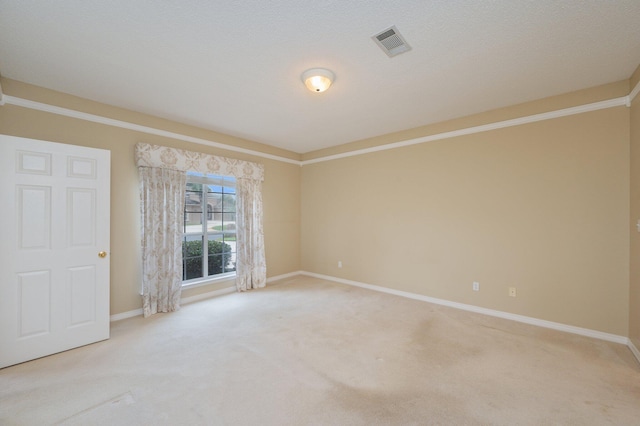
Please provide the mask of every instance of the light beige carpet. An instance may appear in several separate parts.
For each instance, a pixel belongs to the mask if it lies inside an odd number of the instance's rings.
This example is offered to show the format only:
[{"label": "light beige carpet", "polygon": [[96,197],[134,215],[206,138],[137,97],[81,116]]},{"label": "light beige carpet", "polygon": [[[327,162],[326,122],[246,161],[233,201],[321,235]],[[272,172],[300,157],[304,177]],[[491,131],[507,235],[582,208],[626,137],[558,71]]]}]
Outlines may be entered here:
[{"label": "light beige carpet", "polygon": [[640,425],[640,369],[628,347],[305,277],[300,277],[246,293],[228,295],[184,306],[178,313],[160,314],[146,320],[139,317],[112,323],[111,340],[0,370],[0,425],[353,425],[406,424],[477,425]]}]

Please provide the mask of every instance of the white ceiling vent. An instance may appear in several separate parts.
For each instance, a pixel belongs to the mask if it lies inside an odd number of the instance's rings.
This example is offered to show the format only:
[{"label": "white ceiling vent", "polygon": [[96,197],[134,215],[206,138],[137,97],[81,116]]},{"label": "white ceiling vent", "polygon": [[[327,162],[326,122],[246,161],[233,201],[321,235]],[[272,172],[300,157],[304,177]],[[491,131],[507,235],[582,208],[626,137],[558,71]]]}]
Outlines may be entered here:
[{"label": "white ceiling vent", "polygon": [[411,48],[409,45],[399,32],[396,26],[392,26],[371,37],[385,53],[390,57],[409,51]]}]

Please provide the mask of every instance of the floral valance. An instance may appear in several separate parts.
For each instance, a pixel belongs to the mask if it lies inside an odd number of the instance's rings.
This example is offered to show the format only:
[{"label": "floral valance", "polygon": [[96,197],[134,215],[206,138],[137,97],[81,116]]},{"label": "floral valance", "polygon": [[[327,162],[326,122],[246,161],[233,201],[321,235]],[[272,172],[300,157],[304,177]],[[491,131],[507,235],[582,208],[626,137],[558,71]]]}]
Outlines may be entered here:
[{"label": "floral valance", "polygon": [[141,167],[147,167],[164,168],[185,171],[191,171],[249,179],[264,181],[264,166],[261,164],[202,153],[143,143],[137,143],[135,149],[136,166]]}]

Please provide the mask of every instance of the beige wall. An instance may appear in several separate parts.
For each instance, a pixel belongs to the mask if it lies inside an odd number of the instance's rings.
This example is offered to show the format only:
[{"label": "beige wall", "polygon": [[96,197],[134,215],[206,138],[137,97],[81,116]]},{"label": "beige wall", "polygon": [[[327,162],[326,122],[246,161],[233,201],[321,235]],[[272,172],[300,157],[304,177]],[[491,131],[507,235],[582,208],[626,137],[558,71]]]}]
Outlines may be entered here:
[{"label": "beige wall", "polygon": [[[303,270],[493,309],[626,336],[628,331],[629,291],[629,109],[623,106],[609,109],[348,158],[306,165],[302,171],[302,266]],[[571,106],[571,99],[607,99],[628,94],[628,81],[590,91],[549,99],[547,111],[559,105]],[[483,124],[483,118],[514,115],[507,109],[461,120],[462,126]],[[545,109],[543,100],[530,104],[539,112]],[[507,296],[510,286],[517,287],[517,298]],[[472,281],[480,281],[480,292],[472,292]],[[526,105],[513,108],[527,109]]]},{"label": "beige wall", "polygon": [[[637,96],[631,106],[630,117],[631,161],[631,209],[630,222],[631,238],[630,271],[629,314],[629,337],[636,348],[640,349],[640,234],[635,226],[640,220],[640,96]],[[630,80],[633,88],[640,80],[640,65]]]},{"label": "beige wall", "polygon": [[[265,167],[265,180],[263,185],[264,221],[268,277],[298,271],[300,267],[300,190],[300,166],[168,138],[161,137],[14,106],[8,104],[0,107],[0,133],[24,137],[111,150],[111,315],[138,309],[142,306],[139,294],[139,204],[137,170],[134,163],[134,145],[138,142],[152,143],[203,152],[262,163]],[[60,106],[184,134],[295,159],[300,157],[296,154],[254,143],[121,109],[115,108],[2,78],[1,84],[4,94]],[[224,282],[218,284],[190,289],[183,292],[183,298],[229,286],[233,282]]]},{"label": "beige wall", "polygon": [[[268,275],[275,276],[300,269],[474,305],[631,337],[640,348],[640,261],[640,234],[632,230],[640,216],[640,152],[640,109],[637,98],[631,109],[620,107],[359,156],[307,165],[303,167],[258,157],[8,105],[0,108],[0,133],[108,149],[112,152],[111,314],[139,309],[139,233],[138,176],[133,160],[133,145],[138,142],[148,142],[265,163],[264,193]],[[276,148],[39,88],[2,78],[3,93],[294,159],[309,159],[627,95],[629,80],[358,142],[302,156]],[[184,291],[185,298],[230,285],[226,282]],[[481,282],[481,292],[471,291],[471,281]],[[517,298],[507,296],[507,287],[517,287]],[[640,80],[638,70],[630,81]]]}]

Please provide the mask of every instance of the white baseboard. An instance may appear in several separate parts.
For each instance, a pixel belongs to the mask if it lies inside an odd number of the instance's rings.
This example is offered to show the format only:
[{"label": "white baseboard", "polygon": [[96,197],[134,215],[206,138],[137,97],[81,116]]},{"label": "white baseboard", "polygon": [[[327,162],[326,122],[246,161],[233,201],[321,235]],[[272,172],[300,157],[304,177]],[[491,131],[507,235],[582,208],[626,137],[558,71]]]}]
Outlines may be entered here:
[{"label": "white baseboard", "polygon": [[534,318],[480,307],[417,294],[359,282],[325,275],[302,271],[301,274],[308,276],[372,290],[404,297],[477,313],[515,321],[537,326],[571,333],[622,344],[629,345],[630,341],[627,337],[569,325]]},{"label": "white baseboard", "polygon": [[303,274],[303,271],[296,271],[289,273],[280,275],[268,278],[266,283],[270,283],[276,281],[301,275]]},{"label": "white baseboard", "polygon": [[113,322],[125,319],[143,315],[143,309],[141,308],[139,309],[138,309],[121,313],[112,315],[110,317],[110,322]]},{"label": "white baseboard", "polygon": [[[235,292],[237,287],[231,286],[225,288],[201,294],[181,299],[181,304],[186,304],[218,296]],[[142,308],[113,315],[110,316],[110,322],[117,321],[137,316],[143,315],[143,310]],[[301,270],[268,278],[266,283],[270,283],[276,281],[301,275]]]},{"label": "white baseboard", "polygon": [[[237,291],[235,286],[225,288],[181,299],[181,304],[186,304],[198,301],[225,294],[231,293]],[[143,308],[133,310],[113,315],[110,316],[110,322],[112,322],[134,317],[143,315]]]}]

